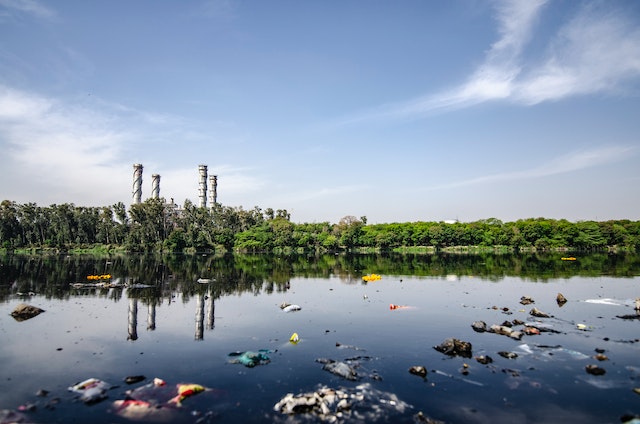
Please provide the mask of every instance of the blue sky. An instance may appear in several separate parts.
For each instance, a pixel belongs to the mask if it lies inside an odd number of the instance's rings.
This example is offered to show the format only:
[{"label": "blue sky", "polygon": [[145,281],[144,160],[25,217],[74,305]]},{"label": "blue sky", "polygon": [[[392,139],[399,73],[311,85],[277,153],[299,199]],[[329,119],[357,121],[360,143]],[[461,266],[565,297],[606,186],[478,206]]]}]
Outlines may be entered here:
[{"label": "blue sky", "polygon": [[234,1],[76,1],[0,0],[0,198],[25,203],[100,206],[131,202],[133,163],[143,163],[143,198],[151,197],[151,174],[161,174],[161,196],[183,205],[186,198],[198,205],[198,164],[207,164],[209,175],[218,175],[218,201],[224,205],[289,210],[293,222],[337,222],[346,215],[366,216],[369,223],[458,220],[466,222],[493,217],[506,221],[534,217],[579,220],[640,219],[640,1],[523,0],[519,1],[451,0]]}]

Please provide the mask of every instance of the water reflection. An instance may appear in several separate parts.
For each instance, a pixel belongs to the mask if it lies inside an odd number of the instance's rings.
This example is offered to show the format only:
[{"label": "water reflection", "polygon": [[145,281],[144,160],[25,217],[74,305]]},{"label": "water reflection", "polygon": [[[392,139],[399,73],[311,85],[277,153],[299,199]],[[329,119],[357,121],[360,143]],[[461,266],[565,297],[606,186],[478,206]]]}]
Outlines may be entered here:
[{"label": "water reflection", "polygon": [[128,319],[128,335],[127,340],[132,340],[134,341],[138,339],[137,330],[137,321],[138,303],[138,299],[134,298],[129,298]]},{"label": "water reflection", "polygon": [[[550,279],[607,275],[614,277],[626,277],[640,275],[640,255],[599,253],[579,256],[577,261],[561,261],[562,253],[546,254],[464,255],[460,254],[416,255],[409,254],[297,256],[247,255],[212,256],[208,255],[117,255],[105,257],[95,256],[34,256],[8,255],[0,256],[0,301],[6,301],[11,297],[22,296],[27,300],[30,293],[50,298],[63,299],[78,296],[107,297],[117,302],[123,297],[126,287],[150,287],[146,289],[127,289],[126,297],[139,299],[148,306],[147,329],[155,329],[155,306],[166,299],[169,303],[178,292],[186,302],[192,297],[202,298],[202,307],[207,309],[207,328],[214,326],[213,299],[207,306],[205,297],[212,299],[231,293],[287,292],[289,280],[295,277],[314,278],[338,278],[347,284],[362,284],[361,276],[373,272],[389,276],[406,275],[436,277],[454,281],[463,276],[475,276],[497,282],[512,276],[543,282]],[[122,283],[123,287],[113,289],[88,285],[87,275],[105,274],[107,269],[114,283]],[[203,277],[214,282],[202,285],[195,282]],[[204,322],[204,312],[198,311],[196,322]],[[71,285],[79,282],[80,289]]]}]

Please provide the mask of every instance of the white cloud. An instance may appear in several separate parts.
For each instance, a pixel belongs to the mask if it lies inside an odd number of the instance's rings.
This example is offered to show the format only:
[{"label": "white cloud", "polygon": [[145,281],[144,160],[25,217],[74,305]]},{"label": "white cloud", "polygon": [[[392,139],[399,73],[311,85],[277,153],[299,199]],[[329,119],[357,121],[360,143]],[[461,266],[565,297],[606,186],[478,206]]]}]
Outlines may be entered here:
[{"label": "white cloud", "polygon": [[[427,115],[469,107],[489,101],[509,101],[519,104],[530,105],[585,94],[618,92],[626,81],[640,76],[640,28],[620,11],[612,10],[610,1],[599,8],[587,3],[555,33],[539,61],[524,54],[528,44],[535,36],[536,23],[543,12],[546,0],[519,0],[498,2],[497,17],[499,38],[488,51],[482,64],[473,72],[465,83],[444,92],[428,95],[402,103],[390,104],[345,120],[342,124],[381,119],[412,119]],[[545,36],[546,27],[540,27],[541,36]]]},{"label": "white cloud", "polygon": [[584,9],[562,29],[550,47],[545,61],[518,82],[514,99],[529,104],[558,99],[570,96],[612,91],[616,91],[622,82],[640,75],[640,29],[619,12],[613,11],[604,12],[592,7]]}]

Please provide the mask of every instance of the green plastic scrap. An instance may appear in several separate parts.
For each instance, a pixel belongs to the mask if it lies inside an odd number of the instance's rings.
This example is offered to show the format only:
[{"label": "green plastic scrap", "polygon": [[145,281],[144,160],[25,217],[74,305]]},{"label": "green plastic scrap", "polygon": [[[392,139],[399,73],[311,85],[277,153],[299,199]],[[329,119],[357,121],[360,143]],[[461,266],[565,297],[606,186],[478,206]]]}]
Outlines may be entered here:
[{"label": "green plastic scrap", "polygon": [[230,360],[231,363],[239,363],[247,367],[254,367],[257,365],[261,365],[266,364],[270,362],[270,358],[267,354],[273,351],[266,349],[261,349],[256,352],[252,351],[238,352],[233,352],[228,355],[231,359]]}]

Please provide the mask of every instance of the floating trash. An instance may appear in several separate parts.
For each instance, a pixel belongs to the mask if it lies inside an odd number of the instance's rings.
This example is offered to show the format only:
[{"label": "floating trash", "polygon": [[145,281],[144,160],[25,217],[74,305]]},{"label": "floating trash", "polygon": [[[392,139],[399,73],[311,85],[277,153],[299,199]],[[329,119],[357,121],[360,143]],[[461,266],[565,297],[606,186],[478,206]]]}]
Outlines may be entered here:
[{"label": "floating trash", "polygon": [[550,360],[562,360],[566,359],[577,360],[584,360],[589,358],[589,356],[575,350],[564,348],[558,345],[557,346],[535,345],[530,345],[525,343],[518,346],[518,349],[524,354],[533,355],[535,359],[539,359],[547,361]]},{"label": "floating trash", "polygon": [[197,281],[197,283],[204,284],[208,284],[215,281],[215,279],[205,278],[199,278]]},{"label": "floating trash", "polygon": [[338,376],[351,381],[355,381],[359,379],[358,373],[355,368],[344,362],[332,360],[333,359],[318,358],[315,362],[324,363],[322,369],[331,373]]},{"label": "floating trash", "polygon": [[512,328],[502,325],[493,325],[486,331],[493,333],[507,336],[516,340],[520,340],[524,334],[522,331],[513,330]]},{"label": "floating trash", "polygon": [[129,385],[137,383],[145,380],[147,378],[146,377],[142,375],[139,375],[135,376],[129,376],[125,377],[124,382]]},{"label": "floating trash", "polygon": [[489,364],[493,362],[493,360],[490,356],[486,355],[482,355],[475,357],[475,358],[478,363],[485,365]]},{"label": "floating trash", "polygon": [[260,365],[268,364],[270,361],[268,354],[274,352],[267,349],[262,349],[258,351],[233,352],[228,355],[231,358],[229,362],[232,363],[239,363],[247,367],[251,368]]},{"label": "floating trash", "polygon": [[535,302],[532,297],[528,296],[522,296],[520,300],[520,303],[524,305],[526,305],[530,304],[535,303]]},{"label": "floating trash", "polygon": [[450,356],[460,356],[468,358],[472,357],[472,347],[471,343],[453,338],[448,338],[439,345],[434,347],[434,349],[440,352]]},{"label": "floating trash", "polygon": [[423,366],[413,366],[409,368],[409,373],[414,374],[412,375],[417,375],[424,378],[425,377],[427,376],[427,369]]},{"label": "floating trash", "polygon": [[365,282],[369,282],[381,280],[382,277],[380,275],[376,274],[370,274],[362,277],[362,278]]},{"label": "floating trash", "polygon": [[132,420],[150,422],[172,422],[176,420],[181,411],[188,412],[183,410],[183,402],[188,399],[200,393],[212,390],[201,385],[192,383],[181,383],[174,386],[169,386],[163,379],[155,378],[152,382],[138,388],[126,391],[126,399],[114,401],[112,405],[112,412],[119,416]]},{"label": "floating trash", "polygon": [[606,371],[605,369],[598,366],[596,365],[590,364],[585,367],[586,372],[592,375],[601,376],[599,375],[603,375],[607,372]]},{"label": "floating trash", "polygon": [[281,309],[285,312],[289,312],[300,311],[301,309],[301,307],[299,305],[291,304],[289,305],[288,305]]},{"label": "floating trash", "polygon": [[[392,422],[394,416],[402,415],[413,407],[399,399],[395,394],[374,389],[368,382],[352,388],[346,388],[342,387],[335,389],[324,386],[319,387],[317,391],[297,394],[289,393],[273,406],[273,411],[290,416],[304,416],[310,420],[316,420],[330,422],[349,422],[352,418],[358,422]],[[288,418],[285,422],[289,422]]]},{"label": "floating trash", "polygon": [[87,278],[89,280],[107,280],[112,278],[113,277],[109,274],[105,274],[101,275],[88,275]]},{"label": "floating trash", "polygon": [[17,321],[24,321],[35,317],[44,312],[44,310],[34,306],[22,303],[17,305],[15,309],[9,314]]},{"label": "floating trash", "polygon": [[471,326],[474,331],[479,332],[483,332],[487,331],[487,324],[483,321],[474,321]]},{"label": "floating trash", "polygon": [[96,378],[90,378],[69,387],[68,390],[81,395],[79,399],[88,404],[96,403],[107,398],[106,391],[113,387],[108,383]]},{"label": "floating trash", "polygon": [[566,303],[567,303],[567,299],[565,297],[562,293],[558,293],[556,299],[557,304],[561,307]]},{"label": "floating trash", "polygon": [[542,311],[541,311],[534,307],[534,308],[531,309],[530,314],[530,315],[541,318],[549,318],[552,316]]}]

